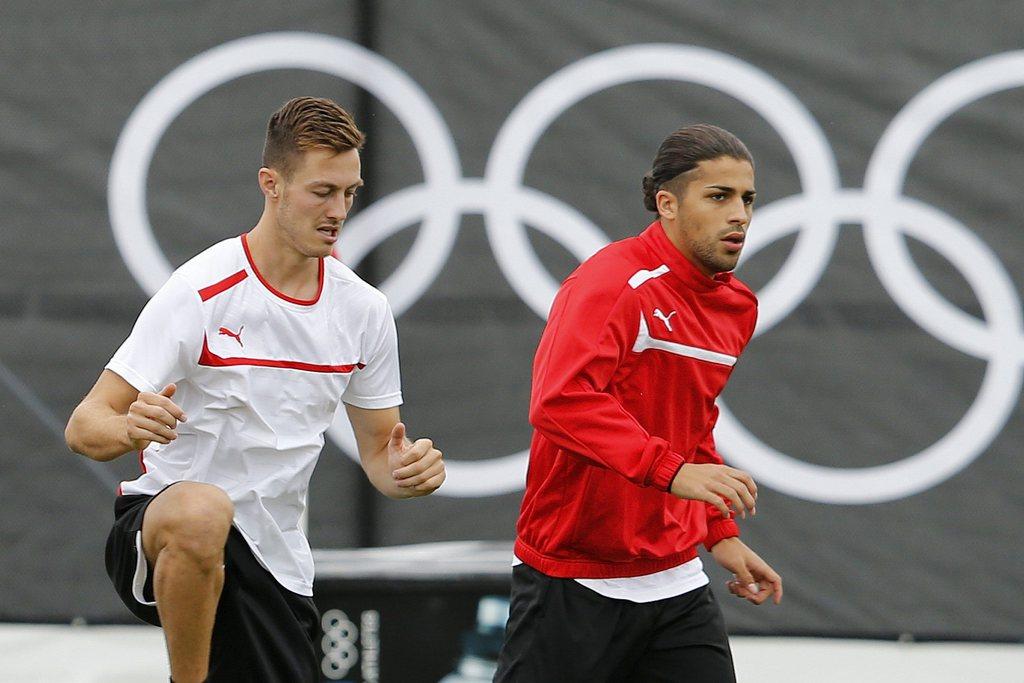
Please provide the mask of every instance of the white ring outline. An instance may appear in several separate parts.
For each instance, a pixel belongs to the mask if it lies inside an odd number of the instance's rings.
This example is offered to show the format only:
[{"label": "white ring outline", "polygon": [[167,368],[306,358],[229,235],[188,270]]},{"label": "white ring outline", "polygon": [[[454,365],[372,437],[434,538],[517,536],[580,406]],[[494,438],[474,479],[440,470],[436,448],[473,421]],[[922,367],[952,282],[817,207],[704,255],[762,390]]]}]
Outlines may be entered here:
[{"label": "white ring outline", "polygon": [[[236,39],[194,56],[161,79],[132,112],[114,150],[108,184],[108,202],[116,244],[131,273],[151,297],[174,271],[155,239],[146,208],[146,179],[155,149],[167,128],[187,106],[215,87],[240,77],[263,71],[292,68],[317,71],[345,79],[367,90],[390,108],[409,133],[424,166],[425,181],[433,186],[448,187],[462,175],[454,143],[441,115],[422,89],[389,61],[359,45],[330,36],[298,32],[278,32]],[[409,254],[388,281],[393,289],[402,293],[407,283],[423,278],[415,273],[429,272],[431,282],[445,263],[435,255],[446,255],[457,236],[454,209],[439,203],[421,207],[426,217]],[[417,285],[408,285],[411,292],[417,292]],[[410,303],[398,300],[396,308]]]},{"label": "white ring outline", "polygon": [[[720,415],[716,433],[720,450],[739,466],[749,468],[763,483],[790,495],[819,502],[857,504],[886,502],[918,493],[947,479],[974,462],[1002,430],[1016,405],[1024,377],[1024,333],[1020,301],[1013,284],[997,257],[972,231],[939,210],[900,194],[912,159],[930,133],[948,117],[976,99],[1024,84],[1024,50],[987,57],[957,68],[928,86],[904,106],[886,129],[870,159],[863,192],[844,191],[842,197],[863,204],[857,212],[847,212],[846,219],[861,220],[870,261],[883,286],[904,313],[928,333],[959,351],[989,361],[977,397],[969,410],[947,434],[917,454],[883,465],[860,468],[831,468],[807,463],[770,448],[747,431],[719,399]],[[914,236],[944,256],[964,276],[979,299],[987,326],[981,331],[979,321],[951,304],[930,285],[914,264],[901,232]],[[927,231],[915,219],[928,225]]]},{"label": "white ring outline", "polygon": [[[532,90],[511,113],[497,135],[486,167],[486,176],[497,191],[511,192],[522,183],[530,153],[545,130],[566,109],[600,90],[631,82],[659,79],[696,83],[730,95],[759,113],[784,140],[795,161],[805,194],[825,200],[839,188],[839,175],[832,150],[819,126],[804,105],[775,79],[750,64],[727,54],[699,47],[664,44],[647,44],[615,48],[588,56],[551,75]],[[759,295],[762,327],[783,318],[807,296],[827,266],[838,235],[838,226],[816,219],[804,228],[784,266]],[[492,211],[487,214],[487,232],[500,267],[517,293],[543,319],[558,287],[533,253],[522,222],[514,220],[512,211]],[[806,263],[821,264],[815,268],[806,268]]]},{"label": "white ring outline", "polygon": [[[355,265],[380,241],[418,220],[425,202],[449,202],[464,213],[486,212],[496,205],[514,205],[517,212],[533,226],[559,242],[582,261],[607,242],[606,237],[584,219],[581,223],[578,212],[562,202],[531,188],[520,188],[513,193],[501,194],[494,192],[493,187],[478,179],[464,179],[461,185],[446,194],[424,184],[407,188],[377,202],[359,215],[364,221],[358,230],[351,230],[347,224],[339,243],[349,265]],[[523,489],[529,450],[523,450],[511,454],[479,460],[446,460],[446,481],[437,493],[452,497],[480,497],[504,494]],[[333,440],[351,455],[357,452],[350,424],[339,412],[328,431]],[[376,216],[387,216],[387,221],[376,221]],[[576,225],[574,229],[566,231],[565,226]],[[373,232],[361,226],[373,226]]]},{"label": "white ring outline", "polygon": [[[987,57],[963,66],[937,80],[914,97],[895,117],[881,137],[869,162],[865,177],[865,193],[881,200],[892,200],[900,196],[909,167],[918,149],[939,124],[965,106],[981,98],[1007,89],[1024,86],[1024,50]],[[967,354],[984,359],[999,341],[990,337],[1011,336],[1023,328],[1019,305],[1008,310],[1004,329],[994,334],[980,328],[980,321],[964,313],[935,291],[916,267],[896,227],[883,211],[875,211],[865,217],[865,238],[869,254],[884,286],[902,310],[932,335]],[[1004,268],[999,267],[988,276],[997,279],[995,287],[1013,292],[1014,287]],[[998,258],[973,233],[969,233],[975,248],[987,251],[986,262],[999,264]],[[914,315],[917,309],[925,309],[930,315]],[[1018,348],[1024,360],[1024,343]]]},{"label": "white ring outline", "polygon": [[[873,504],[902,498],[927,489],[949,478],[972,462],[1000,432],[1015,407],[1024,375],[1018,356],[1021,350],[1007,343],[993,347],[979,393],[972,406],[950,432],[917,454],[887,464],[860,468],[838,468],[812,464],[782,453],[763,443],[741,425],[722,399],[717,402],[720,412],[715,434],[719,450],[736,466],[749,470],[760,482],[784,493],[807,500],[836,504]],[[941,254],[961,272],[978,295],[986,319],[1013,319],[1017,295],[1008,279],[994,287],[989,279],[992,269],[999,270],[999,261],[970,231],[934,207],[906,197],[892,201],[887,212],[897,217],[906,232]],[[837,222],[857,222],[869,211],[878,210],[878,199],[855,190],[845,190],[832,200],[833,216]],[[794,203],[789,209],[798,217],[802,207]],[[776,237],[787,234],[781,230]]]}]

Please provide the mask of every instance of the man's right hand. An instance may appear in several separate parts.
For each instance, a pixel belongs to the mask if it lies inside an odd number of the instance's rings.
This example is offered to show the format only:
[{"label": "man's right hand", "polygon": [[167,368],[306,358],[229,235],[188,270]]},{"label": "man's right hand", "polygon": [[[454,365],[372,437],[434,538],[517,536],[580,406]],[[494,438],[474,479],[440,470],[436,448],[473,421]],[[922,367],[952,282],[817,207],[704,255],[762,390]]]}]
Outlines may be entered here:
[{"label": "man's right hand", "polygon": [[712,504],[720,510],[725,518],[731,517],[729,505],[742,517],[746,517],[746,511],[756,514],[757,487],[751,476],[746,472],[724,465],[707,463],[703,464],[687,463],[681,467],[671,483],[670,492],[678,498],[703,501]]},{"label": "man's right hand", "polygon": [[159,393],[140,392],[136,400],[130,405],[127,415],[127,434],[133,450],[143,450],[152,442],[166,444],[178,437],[175,431],[177,423],[186,421],[186,415],[171,399],[177,389],[174,383],[166,385]]}]

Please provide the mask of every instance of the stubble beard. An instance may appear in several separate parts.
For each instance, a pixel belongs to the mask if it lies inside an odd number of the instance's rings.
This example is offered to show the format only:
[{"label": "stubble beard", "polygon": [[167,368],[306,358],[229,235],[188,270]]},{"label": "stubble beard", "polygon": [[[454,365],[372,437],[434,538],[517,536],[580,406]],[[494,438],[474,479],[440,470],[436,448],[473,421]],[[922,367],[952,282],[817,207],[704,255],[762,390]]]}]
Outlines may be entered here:
[{"label": "stubble beard", "polygon": [[713,274],[728,272],[734,270],[738,264],[738,254],[734,256],[719,253],[720,242],[717,237],[712,241],[690,242],[690,250],[701,264]]},{"label": "stubble beard", "polygon": [[[324,254],[317,250],[312,250],[303,245],[304,230],[292,216],[291,208],[287,201],[283,201],[278,209],[276,219],[282,235],[287,243],[298,253],[307,258],[322,258],[330,253],[329,249]],[[310,234],[315,233],[315,226],[310,225],[308,229]]]}]

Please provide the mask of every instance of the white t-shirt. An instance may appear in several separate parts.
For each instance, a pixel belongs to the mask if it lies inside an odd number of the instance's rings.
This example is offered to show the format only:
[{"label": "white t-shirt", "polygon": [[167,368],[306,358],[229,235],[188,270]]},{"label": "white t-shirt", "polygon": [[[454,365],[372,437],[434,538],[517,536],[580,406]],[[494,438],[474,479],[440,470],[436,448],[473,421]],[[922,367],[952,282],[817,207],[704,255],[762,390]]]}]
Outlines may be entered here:
[{"label": "white t-shirt", "polygon": [[308,483],[339,402],[373,410],[402,404],[395,320],[385,297],[334,257],[321,260],[319,293],[314,300],[300,301],[281,294],[264,281],[251,260],[244,236],[219,242],[178,268],[144,308],[131,334],[106,366],[140,391],[157,392],[172,381],[178,387],[172,399],[186,413],[187,421],[177,425],[178,438],[167,445],[153,443],[139,455],[144,474],[120,487],[123,494],[154,494],[170,483],[185,480],[216,484],[228,494],[235,507],[234,523],[258,559],[287,590],[311,596],[314,570],[310,547],[300,526]]}]

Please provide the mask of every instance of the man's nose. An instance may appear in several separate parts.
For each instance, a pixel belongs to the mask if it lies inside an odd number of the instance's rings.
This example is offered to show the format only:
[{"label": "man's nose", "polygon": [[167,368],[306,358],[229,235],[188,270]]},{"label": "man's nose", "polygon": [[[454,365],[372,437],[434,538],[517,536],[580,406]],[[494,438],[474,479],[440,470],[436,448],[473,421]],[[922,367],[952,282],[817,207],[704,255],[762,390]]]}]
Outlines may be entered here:
[{"label": "man's nose", "polygon": [[735,225],[742,226],[748,223],[749,219],[748,208],[741,197],[730,203],[730,210],[728,219],[730,224]]},{"label": "man's nose", "polygon": [[332,220],[341,221],[347,218],[347,207],[344,195],[338,194],[331,197],[327,205],[326,216]]}]

